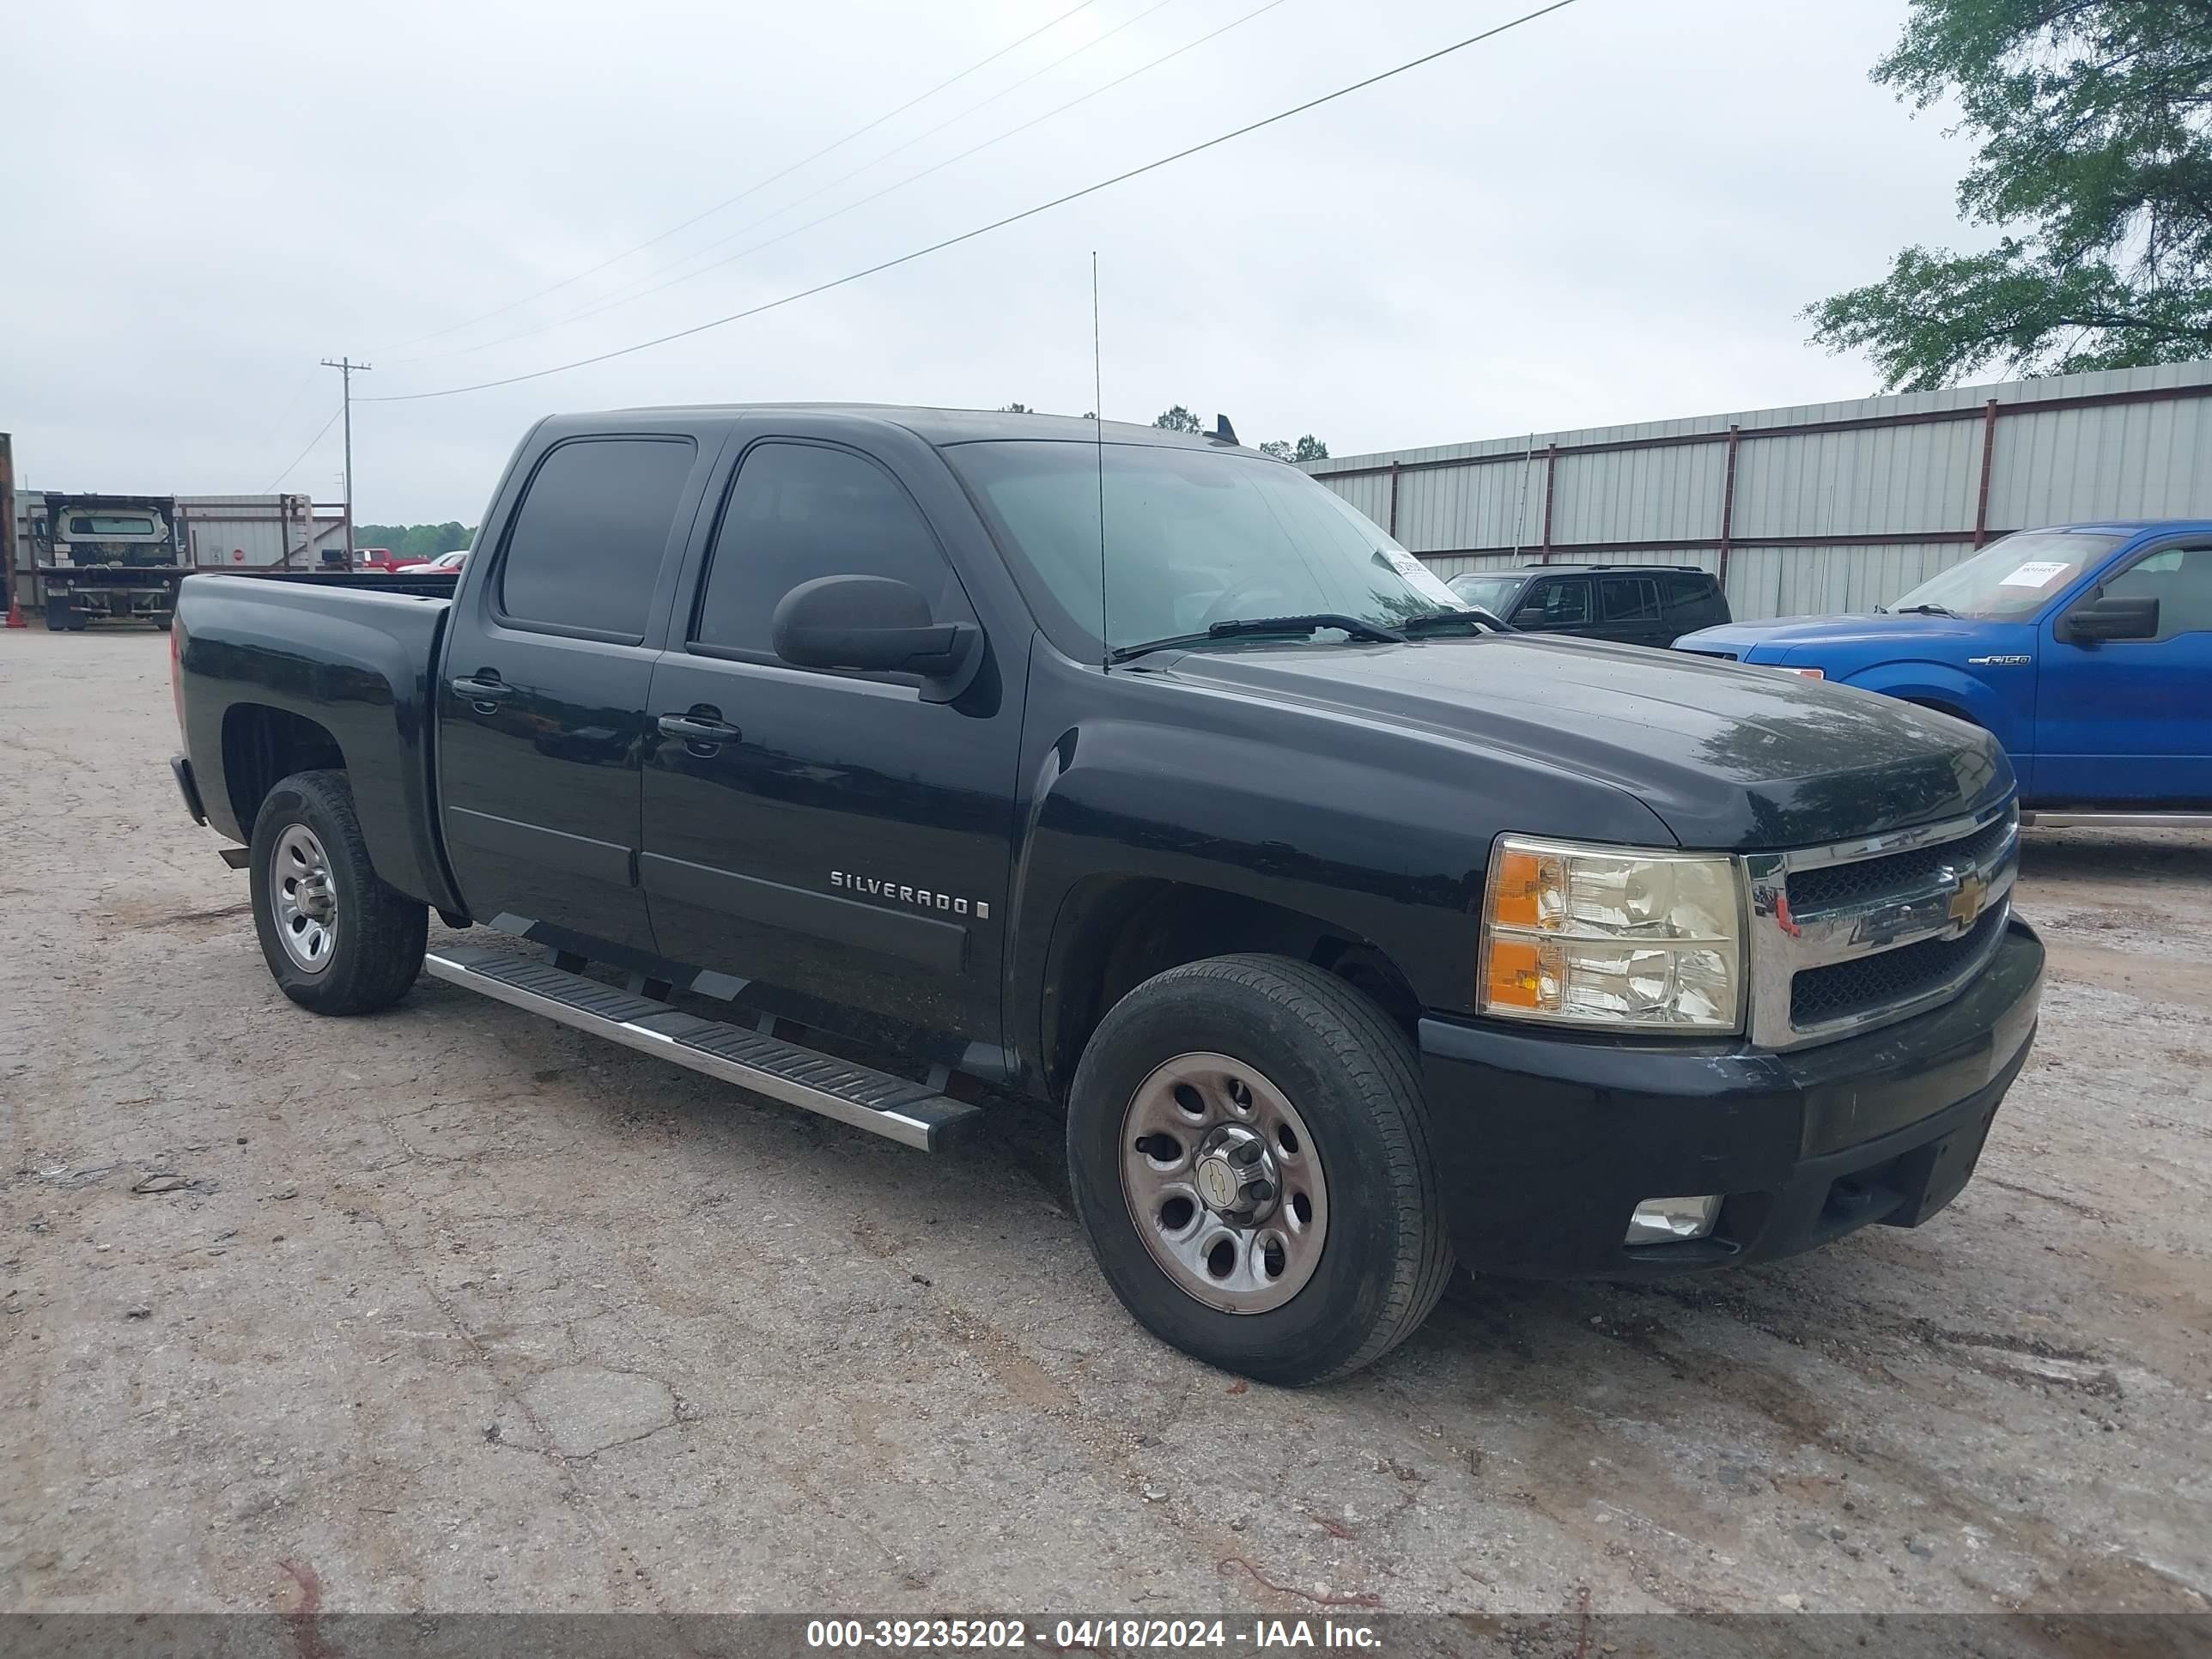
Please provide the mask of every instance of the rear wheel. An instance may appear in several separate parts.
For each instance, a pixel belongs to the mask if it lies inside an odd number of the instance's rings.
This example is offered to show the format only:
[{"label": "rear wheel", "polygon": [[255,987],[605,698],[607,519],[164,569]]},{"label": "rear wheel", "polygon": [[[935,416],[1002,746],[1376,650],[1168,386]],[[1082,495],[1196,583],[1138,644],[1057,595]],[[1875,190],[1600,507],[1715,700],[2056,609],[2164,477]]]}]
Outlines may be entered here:
[{"label": "rear wheel", "polygon": [[343,1015],[375,1012],[403,996],[418,975],[427,942],[428,907],[398,892],[378,877],[369,860],[344,772],[325,769],[292,775],[271,789],[255,821],[249,865],[257,931],[269,969],[287,997],[314,1012]]},{"label": "rear wheel", "polygon": [[1312,965],[1281,957],[1235,955],[1178,967],[1143,983],[1110,1010],[1085,1049],[1071,1095],[1067,1131],[1072,1186],[1091,1243],[1109,1282],[1130,1311],[1155,1334],[1212,1364],[1280,1384],[1320,1382],[1371,1363],[1419,1327],[1440,1294],[1451,1268],[1414,1056],[1407,1037],[1361,993]]}]

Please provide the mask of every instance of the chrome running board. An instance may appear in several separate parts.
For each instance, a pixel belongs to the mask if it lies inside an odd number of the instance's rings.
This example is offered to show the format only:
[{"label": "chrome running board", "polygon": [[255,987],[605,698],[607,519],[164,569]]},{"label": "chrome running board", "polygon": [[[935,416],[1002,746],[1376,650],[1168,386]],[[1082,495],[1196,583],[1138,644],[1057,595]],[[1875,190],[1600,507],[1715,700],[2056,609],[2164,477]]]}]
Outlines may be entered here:
[{"label": "chrome running board", "polygon": [[946,1097],[927,1085],[820,1053],[744,1026],[694,1017],[665,1004],[564,970],[543,959],[495,948],[462,945],[427,952],[423,967],[431,976],[766,1096],[924,1151],[938,1150],[962,1126],[979,1116],[977,1107]]}]

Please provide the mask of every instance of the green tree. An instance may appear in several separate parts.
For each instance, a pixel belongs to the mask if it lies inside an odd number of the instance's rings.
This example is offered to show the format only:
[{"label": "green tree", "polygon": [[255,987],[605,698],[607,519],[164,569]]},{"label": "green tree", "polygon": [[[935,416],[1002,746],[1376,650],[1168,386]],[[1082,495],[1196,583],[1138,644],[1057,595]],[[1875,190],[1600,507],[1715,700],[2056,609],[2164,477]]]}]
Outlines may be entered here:
[{"label": "green tree", "polygon": [[1329,458],[1328,444],[1308,433],[1303,435],[1293,444],[1287,441],[1271,441],[1257,446],[1261,453],[1287,462],[1303,462]]},{"label": "green tree", "polygon": [[1204,429],[1197,415],[1178,403],[1159,415],[1152,423],[1155,428],[1185,433],[1197,434]]},{"label": "green tree", "polygon": [[1993,362],[2014,374],[2063,373],[2166,362],[2212,351],[2212,7],[2203,0],[1914,0],[1902,40],[1873,70],[1873,78],[1924,110],[1947,94],[1957,97],[1977,155],[1958,191],[1966,222],[2005,230],[1995,249],[1973,254],[1913,246],[1899,252],[1888,276],[1809,307],[1814,341],[1833,350],[1864,349],[1875,359],[1887,389],[1923,390],[1954,383]]},{"label": "green tree", "polygon": [[437,524],[396,525],[356,522],[353,538],[356,548],[374,547],[389,548],[397,557],[427,560],[446,552],[471,546],[475,532],[455,520]]}]

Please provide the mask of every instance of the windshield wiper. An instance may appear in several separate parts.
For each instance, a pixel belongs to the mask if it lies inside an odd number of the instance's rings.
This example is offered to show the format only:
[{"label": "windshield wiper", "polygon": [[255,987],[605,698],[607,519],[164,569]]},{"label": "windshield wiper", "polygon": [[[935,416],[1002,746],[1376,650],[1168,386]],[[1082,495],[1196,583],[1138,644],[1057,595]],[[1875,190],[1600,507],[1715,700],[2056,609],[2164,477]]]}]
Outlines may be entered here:
[{"label": "windshield wiper", "polygon": [[1193,647],[1234,638],[1271,635],[1306,635],[1325,629],[1341,630],[1349,639],[1366,642],[1405,643],[1407,635],[1389,628],[1358,617],[1335,613],[1313,613],[1280,617],[1229,619],[1212,623],[1204,632],[1172,636],[1115,648],[1110,654],[1111,661],[1121,662],[1160,649]]},{"label": "windshield wiper", "polygon": [[1896,614],[1920,614],[1957,618],[1958,613],[1940,605],[1924,604],[1897,607]]},{"label": "windshield wiper", "polygon": [[1491,612],[1477,605],[1464,610],[1437,611],[1413,617],[1400,624],[1400,630],[1408,639],[1419,639],[1461,629],[1476,636],[1486,631],[1507,632],[1505,624]]},{"label": "windshield wiper", "polygon": [[1275,633],[1309,634],[1325,629],[1342,630],[1351,640],[1370,642],[1404,643],[1407,636],[1399,630],[1361,618],[1338,613],[1311,613],[1269,617],[1230,619],[1212,623],[1206,631],[1209,638],[1226,638]]}]

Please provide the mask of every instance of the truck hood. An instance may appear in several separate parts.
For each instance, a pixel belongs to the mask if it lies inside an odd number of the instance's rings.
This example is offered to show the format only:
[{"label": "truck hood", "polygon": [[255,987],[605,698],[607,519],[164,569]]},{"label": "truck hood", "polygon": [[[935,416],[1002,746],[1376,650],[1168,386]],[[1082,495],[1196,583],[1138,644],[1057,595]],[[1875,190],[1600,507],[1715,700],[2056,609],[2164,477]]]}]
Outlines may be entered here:
[{"label": "truck hood", "polygon": [[1868,613],[1724,624],[1684,635],[1675,642],[1676,648],[1697,652],[1731,652],[1742,659],[1768,661],[1794,660],[1793,647],[1871,647],[1888,651],[1913,647],[1907,653],[1946,653],[1953,641],[1977,638],[1985,626],[1970,619],[1912,614]]},{"label": "truck hood", "polygon": [[1186,652],[1147,671],[1195,688],[1252,696],[1329,717],[1416,732],[1466,757],[1506,752],[1613,787],[1645,803],[1683,846],[1739,850],[1816,845],[1965,815],[2005,797],[2014,780],[2001,748],[1978,728],[1870,693],[1686,655],[1559,636],[1508,634],[1406,645],[1275,646]]}]

